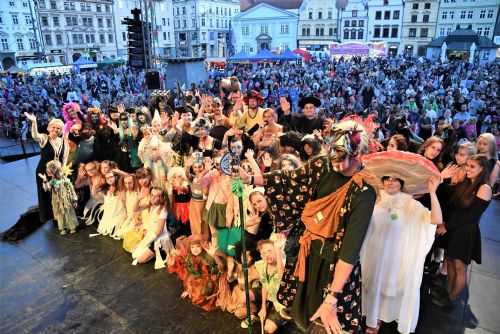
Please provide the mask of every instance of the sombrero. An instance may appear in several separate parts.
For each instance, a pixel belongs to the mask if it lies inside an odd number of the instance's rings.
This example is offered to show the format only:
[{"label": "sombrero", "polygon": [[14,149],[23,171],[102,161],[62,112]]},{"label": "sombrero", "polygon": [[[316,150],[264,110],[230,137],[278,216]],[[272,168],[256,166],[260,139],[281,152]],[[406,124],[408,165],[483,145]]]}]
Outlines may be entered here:
[{"label": "sombrero", "polygon": [[374,173],[380,181],[384,175],[397,178],[404,180],[404,188],[401,190],[410,195],[428,193],[428,181],[431,176],[439,176],[439,171],[431,161],[420,155],[403,151],[384,151],[363,156],[363,162],[368,170]]},{"label": "sombrero", "polygon": [[306,104],[312,104],[316,107],[320,107],[321,105],[321,101],[317,98],[313,96],[308,96],[303,98],[299,101],[298,105],[300,108],[304,108]]}]

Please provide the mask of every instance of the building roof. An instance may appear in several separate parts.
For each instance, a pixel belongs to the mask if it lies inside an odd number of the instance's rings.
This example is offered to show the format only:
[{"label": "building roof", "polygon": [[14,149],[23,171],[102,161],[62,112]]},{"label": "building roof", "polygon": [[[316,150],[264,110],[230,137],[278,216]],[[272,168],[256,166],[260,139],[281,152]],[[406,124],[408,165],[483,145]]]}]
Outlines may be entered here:
[{"label": "building roof", "polygon": [[462,51],[468,51],[474,42],[479,49],[490,48],[496,48],[498,47],[492,40],[485,36],[478,36],[476,32],[469,28],[463,29],[459,28],[450,33],[448,36],[441,36],[431,41],[426,47],[441,48],[444,42],[447,42],[447,50]]},{"label": "building roof", "polygon": [[242,12],[252,8],[260,4],[268,4],[275,7],[282,9],[298,9],[301,5],[303,1],[304,0],[240,0],[240,9]]}]

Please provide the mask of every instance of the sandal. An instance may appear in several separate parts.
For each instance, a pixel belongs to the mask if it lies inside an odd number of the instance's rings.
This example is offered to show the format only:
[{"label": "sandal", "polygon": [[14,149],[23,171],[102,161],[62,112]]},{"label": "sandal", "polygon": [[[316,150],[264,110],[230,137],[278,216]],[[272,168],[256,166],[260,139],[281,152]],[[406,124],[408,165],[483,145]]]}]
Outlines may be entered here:
[{"label": "sandal", "polygon": [[[249,326],[248,322],[248,318],[245,318],[241,323],[241,325],[240,323],[241,328],[247,329]],[[258,318],[254,315],[252,313],[251,318],[251,325],[253,325],[256,321]]]}]

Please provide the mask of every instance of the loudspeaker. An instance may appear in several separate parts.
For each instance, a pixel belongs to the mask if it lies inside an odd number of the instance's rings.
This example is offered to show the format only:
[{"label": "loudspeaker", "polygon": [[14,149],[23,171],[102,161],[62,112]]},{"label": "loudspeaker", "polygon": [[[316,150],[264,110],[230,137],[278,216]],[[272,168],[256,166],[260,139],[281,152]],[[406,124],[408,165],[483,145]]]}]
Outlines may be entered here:
[{"label": "loudspeaker", "polygon": [[160,89],[160,79],[159,72],[157,71],[149,71],[151,72],[146,72],[145,77],[147,88],[148,89]]}]

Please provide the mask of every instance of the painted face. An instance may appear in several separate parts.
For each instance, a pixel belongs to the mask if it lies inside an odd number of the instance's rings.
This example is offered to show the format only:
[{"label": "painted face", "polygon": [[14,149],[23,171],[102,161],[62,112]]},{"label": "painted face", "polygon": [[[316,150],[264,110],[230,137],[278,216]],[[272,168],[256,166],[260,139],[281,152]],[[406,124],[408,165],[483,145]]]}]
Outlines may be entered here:
[{"label": "painted face", "polygon": [[197,256],[201,254],[202,253],[202,249],[201,245],[197,244],[194,244],[190,246],[190,248],[192,255]]},{"label": "painted face", "polygon": [[313,118],[314,118],[315,114],[316,107],[311,103],[309,103],[305,105],[303,110],[305,117],[310,119]]},{"label": "painted face", "polygon": [[466,164],[468,159],[469,159],[469,155],[468,155],[466,150],[460,149],[455,155],[455,159],[456,163],[460,166],[462,166]]},{"label": "painted face", "polygon": [[231,143],[231,153],[236,156],[239,157],[241,156],[243,149],[243,145],[241,141],[236,141]]},{"label": "painted face", "polygon": [[489,145],[485,137],[480,137],[477,142],[477,149],[478,153],[483,154],[488,154],[489,152]]},{"label": "painted face", "polygon": [[350,165],[349,156],[345,150],[341,148],[333,148],[332,151],[331,160],[334,171],[338,172],[342,172],[348,169]]},{"label": "painted face", "polygon": [[442,148],[442,144],[439,142],[434,142],[434,143],[427,147],[424,152],[424,155],[427,159],[432,160],[433,160],[438,157],[441,152]]},{"label": "painted face", "polygon": [[129,176],[127,176],[126,178],[125,176],[124,183],[125,189],[130,191],[133,190],[134,186],[134,182],[133,177]]},{"label": "painted face", "polygon": [[77,119],[78,117],[76,113],[73,108],[69,108],[68,107],[67,112],[71,119]]},{"label": "painted face", "polygon": [[466,174],[467,178],[472,179],[473,179],[477,178],[482,171],[483,169],[480,165],[478,161],[474,160],[469,160],[467,161],[466,170]]},{"label": "painted face", "polygon": [[114,174],[112,173],[107,173],[105,178],[106,178],[106,183],[109,185],[114,185],[116,181],[116,178]]},{"label": "painted face", "polygon": [[158,189],[153,189],[151,192],[150,201],[152,205],[159,205],[161,202],[162,191]]},{"label": "painted face", "polygon": [[395,151],[399,150],[397,148],[397,144],[395,140],[391,138],[389,142],[387,147],[387,151]]},{"label": "painted face", "polygon": [[393,178],[391,177],[387,179],[386,178],[383,182],[383,185],[384,189],[387,194],[395,194],[401,191],[401,184],[399,180],[397,178]]},{"label": "painted face", "polygon": [[267,211],[268,205],[267,201],[264,195],[260,194],[262,193],[255,192],[251,197],[250,202],[254,210],[258,212],[263,213]]},{"label": "painted face", "polygon": [[286,159],[281,162],[281,169],[282,169],[286,171],[291,171],[295,169],[293,163],[289,160]]},{"label": "painted face", "polygon": [[271,244],[265,243],[267,244],[262,245],[259,251],[260,251],[261,258],[267,263],[265,264],[272,264],[276,263],[276,252],[275,247]]},{"label": "painted face", "polygon": [[111,169],[108,163],[102,162],[100,168],[101,166],[101,173],[105,175],[111,171]]}]

